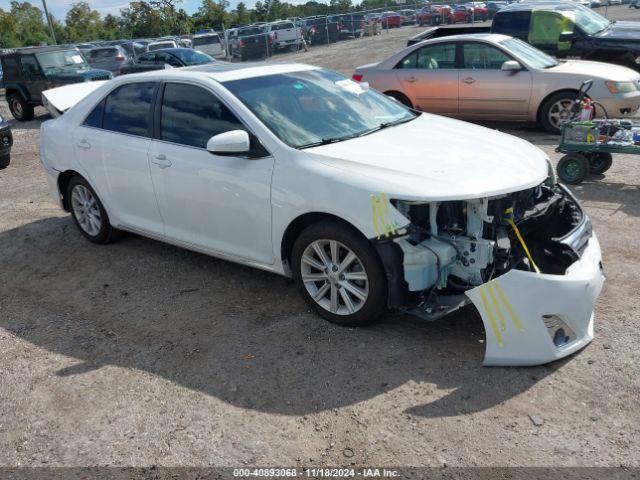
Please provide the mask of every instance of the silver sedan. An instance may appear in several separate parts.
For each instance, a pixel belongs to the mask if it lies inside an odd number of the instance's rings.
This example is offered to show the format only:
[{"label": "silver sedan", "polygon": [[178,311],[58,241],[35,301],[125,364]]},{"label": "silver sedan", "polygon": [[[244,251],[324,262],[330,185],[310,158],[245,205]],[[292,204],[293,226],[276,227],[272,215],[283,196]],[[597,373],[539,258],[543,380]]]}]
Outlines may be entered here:
[{"label": "silver sedan", "polygon": [[[368,82],[370,86],[393,97],[411,107],[433,113],[472,120],[529,121],[539,122],[549,132],[558,133],[562,123],[572,117],[571,110],[582,82],[589,79],[594,81],[588,97],[601,103],[610,117],[622,117],[635,113],[640,106],[640,74],[626,67],[597,62],[577,60],[557,60],[519,39],[497,34],[466,34],[427,40],[411,46],[378,63],[357,67],[353,77],[355,81]],[[595,109],[598,115],[602,114],[601,109]]]}]

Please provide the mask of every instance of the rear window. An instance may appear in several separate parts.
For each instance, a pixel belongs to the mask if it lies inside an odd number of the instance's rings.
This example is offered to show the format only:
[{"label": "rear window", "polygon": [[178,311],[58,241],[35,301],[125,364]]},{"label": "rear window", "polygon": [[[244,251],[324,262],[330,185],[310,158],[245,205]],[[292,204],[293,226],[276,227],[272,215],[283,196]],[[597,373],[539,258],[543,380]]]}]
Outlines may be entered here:
[{"label": "rear window", "polygon": [[280,23],[271,25],[271,30],[273,31],[289,29],[295,28],[294,27],[293,23],[288,22],[286,23]]},{"label": "rear window", "polygon": [[151,44],[148,46],[148,50],[151,51],[160,49],[171,48],[175,48],[175,44],[172,42],[159,42],[161,43]]},{"label": "rear window", "polygon": [[201,37],[194,37],[193,40],[193,46],[209,45],[214,44],[221,44],[220,39],[218,35],[217,34],[215,35],[209,35]]},{"label": "rear window", "polygon": [[105,48],[103,49],[92,49],[89,54],[91,59],[100,59],[113,58],[119,54],[119,50],[115,48]]}]

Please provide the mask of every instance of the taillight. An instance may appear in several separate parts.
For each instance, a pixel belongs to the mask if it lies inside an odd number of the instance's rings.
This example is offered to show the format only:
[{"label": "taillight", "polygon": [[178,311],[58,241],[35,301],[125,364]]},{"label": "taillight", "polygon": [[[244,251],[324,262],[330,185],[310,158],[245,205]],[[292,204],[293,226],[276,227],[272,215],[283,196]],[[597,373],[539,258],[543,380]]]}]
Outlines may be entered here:
[{"label": "taillight", "polygon": [[269,35],[268,37],[269,41],[268,43],[270,44],[273,43],[273,38]]},{"label": "taillight", "polygon": [[124,56],[119,54],[115,58],[115,60],[120,61],[124,61],[125,59],[125,57]]},{"label": "taillight", "polygon": [[94,63],[95,61],[94,59],[90,57],[88,60],[88,63]]},{"label": "taillight", "polygon": [[240,39],[239,42],[239,46],[242,47],[246,44],[245,43],[244,40]]},{"label": "taillight", "polygon": [[353,74],[352,79],[355,81],[360,82],[362,81],[363,75],[361,74]]}]

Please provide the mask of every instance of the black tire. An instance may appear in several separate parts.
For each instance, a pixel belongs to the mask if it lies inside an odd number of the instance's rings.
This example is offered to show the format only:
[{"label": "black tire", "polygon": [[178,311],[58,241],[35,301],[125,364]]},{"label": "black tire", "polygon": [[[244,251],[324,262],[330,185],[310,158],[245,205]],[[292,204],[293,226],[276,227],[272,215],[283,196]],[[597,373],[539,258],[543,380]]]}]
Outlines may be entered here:
[{"label": "black tire", "polygon": [[4,169],[8,167],[10,163],[10,154],[7,154],[3,156],[0,156],[0,170]]},{"label": "black tire", "polygon": [[611,153],[597,153],[589,156],[588,158],[590,169],[590,173],[598,175],[602,174],[609,170],[612,165],[613,159]]},{"label": "black tire", "polygon": [[[108,215],[103,205],[95,191],[85,179],[79,176],[74,176],[69,182],[67,190],[67,200],[73,221],[80,232],[91,242],[99,244],[107,244],[112,242],[119,237],[120,232],[111,226]],[[100,213],[101,222],[99,231],[93,235],[90,234],[81,227],[77,214],[72,205],[72,197],[74,189],[81,185],[89,190],[95,199]]]},{"label": "black tire", "polygon": [[[564,101],[575,101],[578,97],[578,92],[568,90],[566,91],[561,91],[554,94],[545,100],[540,109],[539,119],[542,126],[547,132],[554,134],[560,134],[561,130],[560,126],[557,126],[550,120],[549,115],[551,109],[557,102]],[[565,119],[570,121],[570,118]]]},{"label": "black tire", "polygon": [[[291,262],[294,280],[307,304],[321,317],[333,323],[344,326],[363,326],[373,323],[386,311],[388,288],[384,269],[378,256],[370,242],[353,228],[337,220],[324,220],[309,226],[302,232],[293,245]],[[330,312],[314,300],[308,292],[302,279],[302,273],[301,269],[303,252],[316,240],[334,240],[340,243],[352,251],[360,262],[367,276],[369,288],[367,298],[358,310],[350,314],[339,314]]]},{"label": "black tire", "polygon": [[557,169],[558,176],[564,183],[573,185],[581,183],[590,173],[590,167],[589,162],[585,156],[579,153],[571,153],[562,157],[558,164]]},{"label": "black tire", "polygon": [[411,102],[407,96],[399,92],[391,91],[384,93],[389,97],[393,98],[409,108],[413,108],[413,106]]},{"label": "black tire", "polygon": [[7,99],[8,105],[13,117],[19,121],[28,121],[34,119],[34,108],[25,101],[19,93],[13,93],[9,95],[8,94]]}]

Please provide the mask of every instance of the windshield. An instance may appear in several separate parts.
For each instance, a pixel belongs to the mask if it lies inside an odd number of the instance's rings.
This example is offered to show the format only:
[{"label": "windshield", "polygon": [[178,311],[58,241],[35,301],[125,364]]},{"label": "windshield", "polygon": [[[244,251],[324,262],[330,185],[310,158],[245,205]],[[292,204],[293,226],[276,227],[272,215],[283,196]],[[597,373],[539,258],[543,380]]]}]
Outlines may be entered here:
[{"label": "windshield", "polygon": [[576,5],[574,6],[569,6],[560,10],[563,15],[572,20],[586,35],[593,35],[606,29],[610,25],[610,21],[606,18],[587,7],[580,5]]},{"label": "windshield", "polygon": [[43,70],[71,68],[80,69],[85,68],[89,69],[89,66],[82,54],[78,50],[70,49],[71,50],[49,52],[45,53],[36,54],[39,62]]},{"label": "windshield", "polygon": [[181,49],[172,51],[171,53],[180,59],[186,65],[197,65],[202,64],[209,63],[214,61],[214,59],[208,55],[198,51],[190,49]]},{"label": "windshield", "polygon": [[224,82],[224,86],[236,96],[276,135],[285,143],[295,148],[301,148],[319,143],[328,143],[358,136],[392,124],[411,120],[417,116],[404,106],[384,95],[373,90],[366,90],[358,83],[332,72],[321,70],[306,71],[257,77]]},{"label": "windshield", "polygon": [[193,46],[197,46],[215,44],[221,44],[220,39],[218,35],[217,34],[215,35],[210,35],[199,37],[194,37],[193,40]]},{"label": "windshield", "polygon": [[528,65],[534,68],[543,69],[552,67],[557,65],[559,63],[552,57],[519,39],[512,38],[499,42],[499,44],[514,55],[513,56],[521,60]]}]

